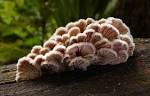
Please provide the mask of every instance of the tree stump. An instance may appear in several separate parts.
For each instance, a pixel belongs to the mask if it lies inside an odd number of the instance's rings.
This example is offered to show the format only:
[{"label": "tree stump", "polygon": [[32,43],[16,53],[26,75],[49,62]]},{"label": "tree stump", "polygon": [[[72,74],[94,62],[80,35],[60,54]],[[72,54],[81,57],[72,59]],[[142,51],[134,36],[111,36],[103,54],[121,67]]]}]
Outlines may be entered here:
[{"label": "tree stump", "polygon": [[40,78],[35,80],[29,81],[24,81],[16,83],[14,79],[15,78],[16,64],[6,65],[0,67],[0,96],[150,96],[150,39],[146,39],[139,38],[135,39],[136,45],[136,49],[133,56],[129,58],[127,62],[122,64],[116,65],[110,66],[112,65],[100,66],[90,66],[87,71],[80,71],[78,70],[69,72],[65,72],[58,74],[43,76]]}]

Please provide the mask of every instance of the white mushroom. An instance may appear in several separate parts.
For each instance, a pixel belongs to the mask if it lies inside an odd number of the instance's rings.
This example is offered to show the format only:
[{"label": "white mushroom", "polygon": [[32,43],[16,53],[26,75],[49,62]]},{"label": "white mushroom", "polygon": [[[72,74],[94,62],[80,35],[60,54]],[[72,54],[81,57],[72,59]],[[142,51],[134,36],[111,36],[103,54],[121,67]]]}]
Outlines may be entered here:
[{"label": "white mushroom", "polygon": [[22,57],[24,58],[20,58],[18,61],[17,66],[17,71],[15,80],[17,81],[28,80],[34,79],[40,77],[41,75],[41,70],[38,70],[41,68],[38,68],[33,65],[32,64],[32,59],[27,57]]},{"label": "white mushroom", "polygon": [[103,61],[102,64],[99,65],[104,65],[109,64],[118,58],[117,53],[111,49],[107,48],[102,48],[97,51],[97,54],[100,58],[101,56]]},{"label": "white mushroom", "polygon": [[69,36],[71,37],[72,36],[76,36],[79,32],[80,34],[80,28],[78,27],[73,27],[69,29],[68,32]]},{"label": "white mushroom", "polygon": [[126,62],[128,58],[128,54],[126,50],[121,50],[121,52],[120,50],[118,54],[120,61],[120,63],[122,63]]},{"label": "white mushroom", "polygon": [[94,33],[96,32],[92,29],[88,29],[83,32],[84,33],[87,35],[86,40],[86,42],[89,42],[91,39],[93,33]]},{"label": "white mushroom", "polygon": [[39,54],[40,51],[42,47],[43,46],[37,45],[32,48],[31,53]]},{"label": "white mushroom", "polygon": [[97,32],[100,32],[101,28],[100,24],[96,23],[91,23],[93,24],[89,24],[86,28],[87,29],[94,29],[96,33]]},{"label": "white mushroom", "polygon": [[93,32],[91,39],[90,43],[91,41],[92,43],[93,44],[94,44],[99,41],[103,39],[103,35],[102,37],[101,33],[96,33],[98,32],[94,33]]},{"label": "white mushroom", "polygon": [[39,54],[32,53],[30,53],[26,56],[32,59],[33,59]]},{"label": "white mushroom", "polygon": [[121,19],[117,19],[113,17],[110,17],[106,20],[113,22],[111,24],[119,30],[120,34],[125,34],[129,32],[130,34],[130,31],[128,27],[123,23]]},{"label": "white mushroom", "polygon": [[87,18],[86,21],[87,25],[88,25],[95,22],[95,20],[91,18]]},{"label": "white mushroom", "polygon": [[66,25],[66,29],[69,30],[71,28],[76,26],[75,23],[71,22]]},{"label": "white mushroom", "polygon": [[111,43],[108,39],[104,38],[100,39],[102,40],[96,42],[94,45],[97,50],[101,48],[111,48]]},{"label": "white mushroom", "polygon": [[42,47],[39,53],[43,55],[44,55],[49,52],[49,48],[44,47],[43,49]]},{"label": "white mushroom", "polygon": [[97,21],[99,24],[102,24],[106,22],[108,20],[103,18]]},{"label": "white mushroom", "polygon": [[66,47],[63,45],[56,45],[53,50],[53,51],[57,51],[62,53],[63,55],[65,53]]},{"label": "white mushroom", "polygon": [[105,24],[101,24],[101,28],[100,32],[101,32],[103,36],[110,40],[112,40],[118,38],[119,34],[119,31],[113,26],[109,24],[103,23]]},{"label": "white mushroom", "polygon": [[77,43],[77,37],[73,36],[72,36],[69,41],[69,45],[71,45],[75,43]]},{"label": "white mushroom", "polygon": [[86,21],[87,20],[81,19],[79,20],[76,22],[75,21],[75,25],[79,27],[81,32],[83,32],[85,29],[87,24]]},{"label": "white mushroom", "polygon": [[128,50],[128,48],[129,48],[127,43],[126,42],[119,39],[115,39],[112,43],[112,46],[113,50],[117,51],[118,52],[121,50]]},{"label": "white mushroom", "polygon": [[77,41],[80,42],[85,42],[87,37],[88,36],[84,33],[79,33],[77,36]]},{"label": "white mushroom", "polygon": [[88,62],[89,61],[81,57],[77,57],[73,59],[72,59],[68,66],[72,68],[73,70],[75,68],[80,69],[84,71],[86,71],[88,66],[91,64]]},{"label": "white mushroom", "polygon": [[54,72],[59,72],[61,68],[60,69],[62,62],[63,58],[63,54],[57,51],[52,51],[48,53],[45,55],[45,58],[46,62],[45,62],[41,65],[42,69],[47,70],[49,72],[53,71]]},{"label": "white mushroom", "polygon": [[53,40],[49,40],[45,42],[43,46],[43,47],[48,48],[51,50],[56,46],[57,42]]},{"label": "white mushroom", "polygon": [[67,33],[67,29],[64,27],[59,27],[57,30],[56,28],[55,35],[60,35],[61,36],[66,33]]}]

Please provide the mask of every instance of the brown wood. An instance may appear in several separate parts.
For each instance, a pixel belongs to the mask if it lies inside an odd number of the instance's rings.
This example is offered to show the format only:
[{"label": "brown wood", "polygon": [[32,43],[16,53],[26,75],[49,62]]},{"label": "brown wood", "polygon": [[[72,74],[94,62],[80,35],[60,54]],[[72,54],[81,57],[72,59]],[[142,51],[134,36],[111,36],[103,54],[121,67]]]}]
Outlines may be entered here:
[{"label": "brown wood", "polygon": [[43,76],[43,77],[36,80],[29,81],[25,81],[16,83],[14,79],[15,78],[15,74],[16,68],[15,64],[9,65],[5,65],[0,67],[0,96],[150,96],[150,39],[135,39],[136,43],[136,49],[134,53],[134,56],[129,58],[127,62],[127,63],[111,66],[110,65],[104,66],[93,66],[89,67],[88,71],[85,72],[81,71],[65,72],[60,74],[56,74],[47,76]]}]

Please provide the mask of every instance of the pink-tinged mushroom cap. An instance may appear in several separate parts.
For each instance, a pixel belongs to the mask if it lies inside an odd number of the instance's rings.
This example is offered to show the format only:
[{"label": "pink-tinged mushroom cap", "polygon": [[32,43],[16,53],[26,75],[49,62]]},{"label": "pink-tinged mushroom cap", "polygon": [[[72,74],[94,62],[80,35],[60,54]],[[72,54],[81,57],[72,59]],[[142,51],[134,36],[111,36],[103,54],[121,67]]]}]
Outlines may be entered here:
[{"label": "pink-tinged mushroom cap", "polygon": [[81,57],[77,57],[73,59],[72,59],[68,66],[74,68],[80,69],[84,71],[86,71],[88,66],[91,64],[88,62],[89,61]]},{"label": "pink-tinged mushroom cap", "polygon": [[34,79],[40,77],[41,75],[41,70],[38,70],[41,68],[38,68],[33,65],[32,64],[32,59],[27,57],[22,57],[24,58],[19,59],[17,65],[17,71],[15,80],[17,81],[28,80]]},{"label": "pink-tinged mushroom cap", "polygon": [[118,58],[117,53],[111,49],[107,48],[102,48],[97,51],[97,55],[100,57],[102,57],[103,61],[103,63],[99,65],[104,65],[109,64]]},{"label": "pink-tinged mushroom cap", "polygon": [[67,33],[67,29],[64,27],[59,27],[57,30],[56,28],[55,35],[60,35],[61,36],[66,33]]},{"label": "pink-tinged mushroom cap", "polygon": [[118,38],[119,34],[119,31],[113,26],[109,24],[103,23],[105,24],[101,24],[101,30],[100,31],[104,37],[110,40],[112,40]]},{"label": "pink-tinged mushroom cap", "polygon": [[32,48],[31,53],[39,54],[40,51],[42,47],[43,46],[37,45]]},{"label": "pink-tinged mushroom cap", "polygon": [[80,34],[80,28],[78,27],[73,27],[69,29],[68,32],[69,36],[71,37],[72,36],[76,36],[79,32]]}]

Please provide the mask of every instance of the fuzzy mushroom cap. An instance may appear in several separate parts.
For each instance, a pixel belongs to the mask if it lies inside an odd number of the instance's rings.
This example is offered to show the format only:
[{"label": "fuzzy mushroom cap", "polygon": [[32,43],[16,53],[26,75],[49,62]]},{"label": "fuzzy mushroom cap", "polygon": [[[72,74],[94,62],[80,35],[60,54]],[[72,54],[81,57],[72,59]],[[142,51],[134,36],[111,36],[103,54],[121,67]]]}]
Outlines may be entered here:
[{"label": "fuzzy mushroom cap", "polygon": [[31,51],[27,56],[22,58],[18,60],[16,78],[17,81],[24,80],[28,80],[37,78],[41,76],[41,74],[50,73],[62,72],[62,71],[75,69],[86,70],[88,66],[93,65],[104,65],[109,64],[113,65],[122,63],[126,62],[130,55],[131,56],[132,56],[135,48],[135,44],[132,36],[129,29],[125,23],[120,19],[112,17],[108,17],[110,18],[103,18],[99,20],[95,20],[91,18],[83,19],[81,19],[77,21],[68,23],[65,27],[59,27],[51,37],[41,46],[37,45],[33,47]]},{"label": "fuzzy mushroom cap", "polygon": [[97,32],[100,32],[101,28],[101,26],[97,23],[91,23],[93,24],[89,24],[86,28],[87,29],[94,29],[96,33]]},{"label": "fuzzy mushroom cap", "polygon": [[77,41],[80,42],[85,42],[87,37],[88,36],[84,33],[79,33],[77,36]]},{"label": "fuzzy mushroom cap", "polygon": [[65,27],[61,27],[57,29],[56,30],[55,35],[60,35],[61,36],[67,32],[67,29]]},{"label": "fuzzy mushroom cap", "polygon": [[76,36],[79,32],[80,34],[80,28],[78,27],[73,27],[68,30],[68,35],[69,33],[70,37],[72,36]]},{"label": "fuzzy mushroom cap", "polygon": [[72,59],[70,63],[69,62],[69,67],[73,68],[74,69],[75,68],[80,69],[84,71],[86,71],[88,66],[90,65],[90,62],[87,62],[89,61],[81,57],[77,57],[73,59]]},{"label": "fuzzy mushroom cap", "polygon": [[112,44],[112,48],[116,51],[124,50],[128,50],[128,44],[124,41],[117,39],[113,41]]},{"label": "fuzzy mushroom cap", "polygon": [[101,56],[103,60],[103,64],[101,65],[109,64],[118,58],[117,53],[111,49],[107,48],[102,48],[97,51],[97,54],[100,58]]},{"label": "fuzzy mushroom cap", "polygon": [[119,35],[119,31],[113,26],[110,24],[101,24],[101,31],[100,31],[104,37],[105,37],[110,40],[116,39]]},{"label": "fuzzy mushroom cap", "polygon": [[89,30],[86,30],[82,33],[85,33],[87,37],[86,38],[86,42],[89,42],[91,39],[93,33],[94,33],[96,32],[92,29],[87,29]]},{"label": "fuzzy mushroom cap", "polygon": [[61,52],[63,54],[65,52],[66,48],[64,45],[56,45],[53,50],[56,51]]},{"label": "fuzzy mushroom cap", "polygon": [[26,56],[32,59],[33,59],[38,55],[34,53],[30,53]]},{"label": "fuzzy mushroom cap", "polygon": [[95,43],[102,40],[103,38],[102,34],[95,32],[97,33],[93,33],[91,37],[91,40],[92,44],[96,44]]},{"label": "fuzzy mushroom cap", "polygon": [[113,17],[109,17],[108,20],[109,21],[113,22],[111,24],[118,29],[120,34],[127,34],[125,33],[130,32],[129,28],[125,25],[121,19],[117,19]]},{"label": "fuzzy mushroom cap", "polygon": [[88,25],[95,22],[95,20],[91,18],[87,18],[86,21],[87,25]]},{"label": "fuzzy mushroom cap", "polygon": [[79,20],[76,22],[75,21],[75,25],[79,27],[81,32],[83,32],[85,29],[87,24],[86,21],[87,20],[81,19]]},{"label": "fuzzy mushroom cap", "polygon": [[79,56],[84,56],[90,54],[95,54],[96,49],[95,48],[91,43],[76,43],[78,44],[74,44],[70,46],[66,49],[66,54],[67,54],[72,58]]},{"label": "fuzzy mushroom cap", "polygon": [[46,61],[50,62],[53,61],[60,63],[61,63],[63,58],[63,54],[57,51],[51,51],[45,55]]},{"label": "fuzzy mushroom cap", "polygon": [[22,57],[24,58],[19,59],[17,65],[17,71],[15,80],[17,81],[28,80],[34,79],[40,77],[41,75],[41,70],[38,70],[41,68],[38,68],[33,65],[32,64],[32,59],[27,57]]},{"label": "fuzzy mushroom cap", "polygon": [[66,29],[69,30],[71,28],[76,26],[75,23],[71,22],[66,25]]},{"label": "fuzzy mushroom cap", "polygon": [[31,53],[39,54],[42,47],[43,46],[38,45],[36,46],[35,46],[32,48]]},{"label": "fuzzy mushroom cap", "polygon": [[51,50],[56,46],[57,42],[53,40],[49,40],[45,42],[43,46],[43,47],[48,48]]}]

